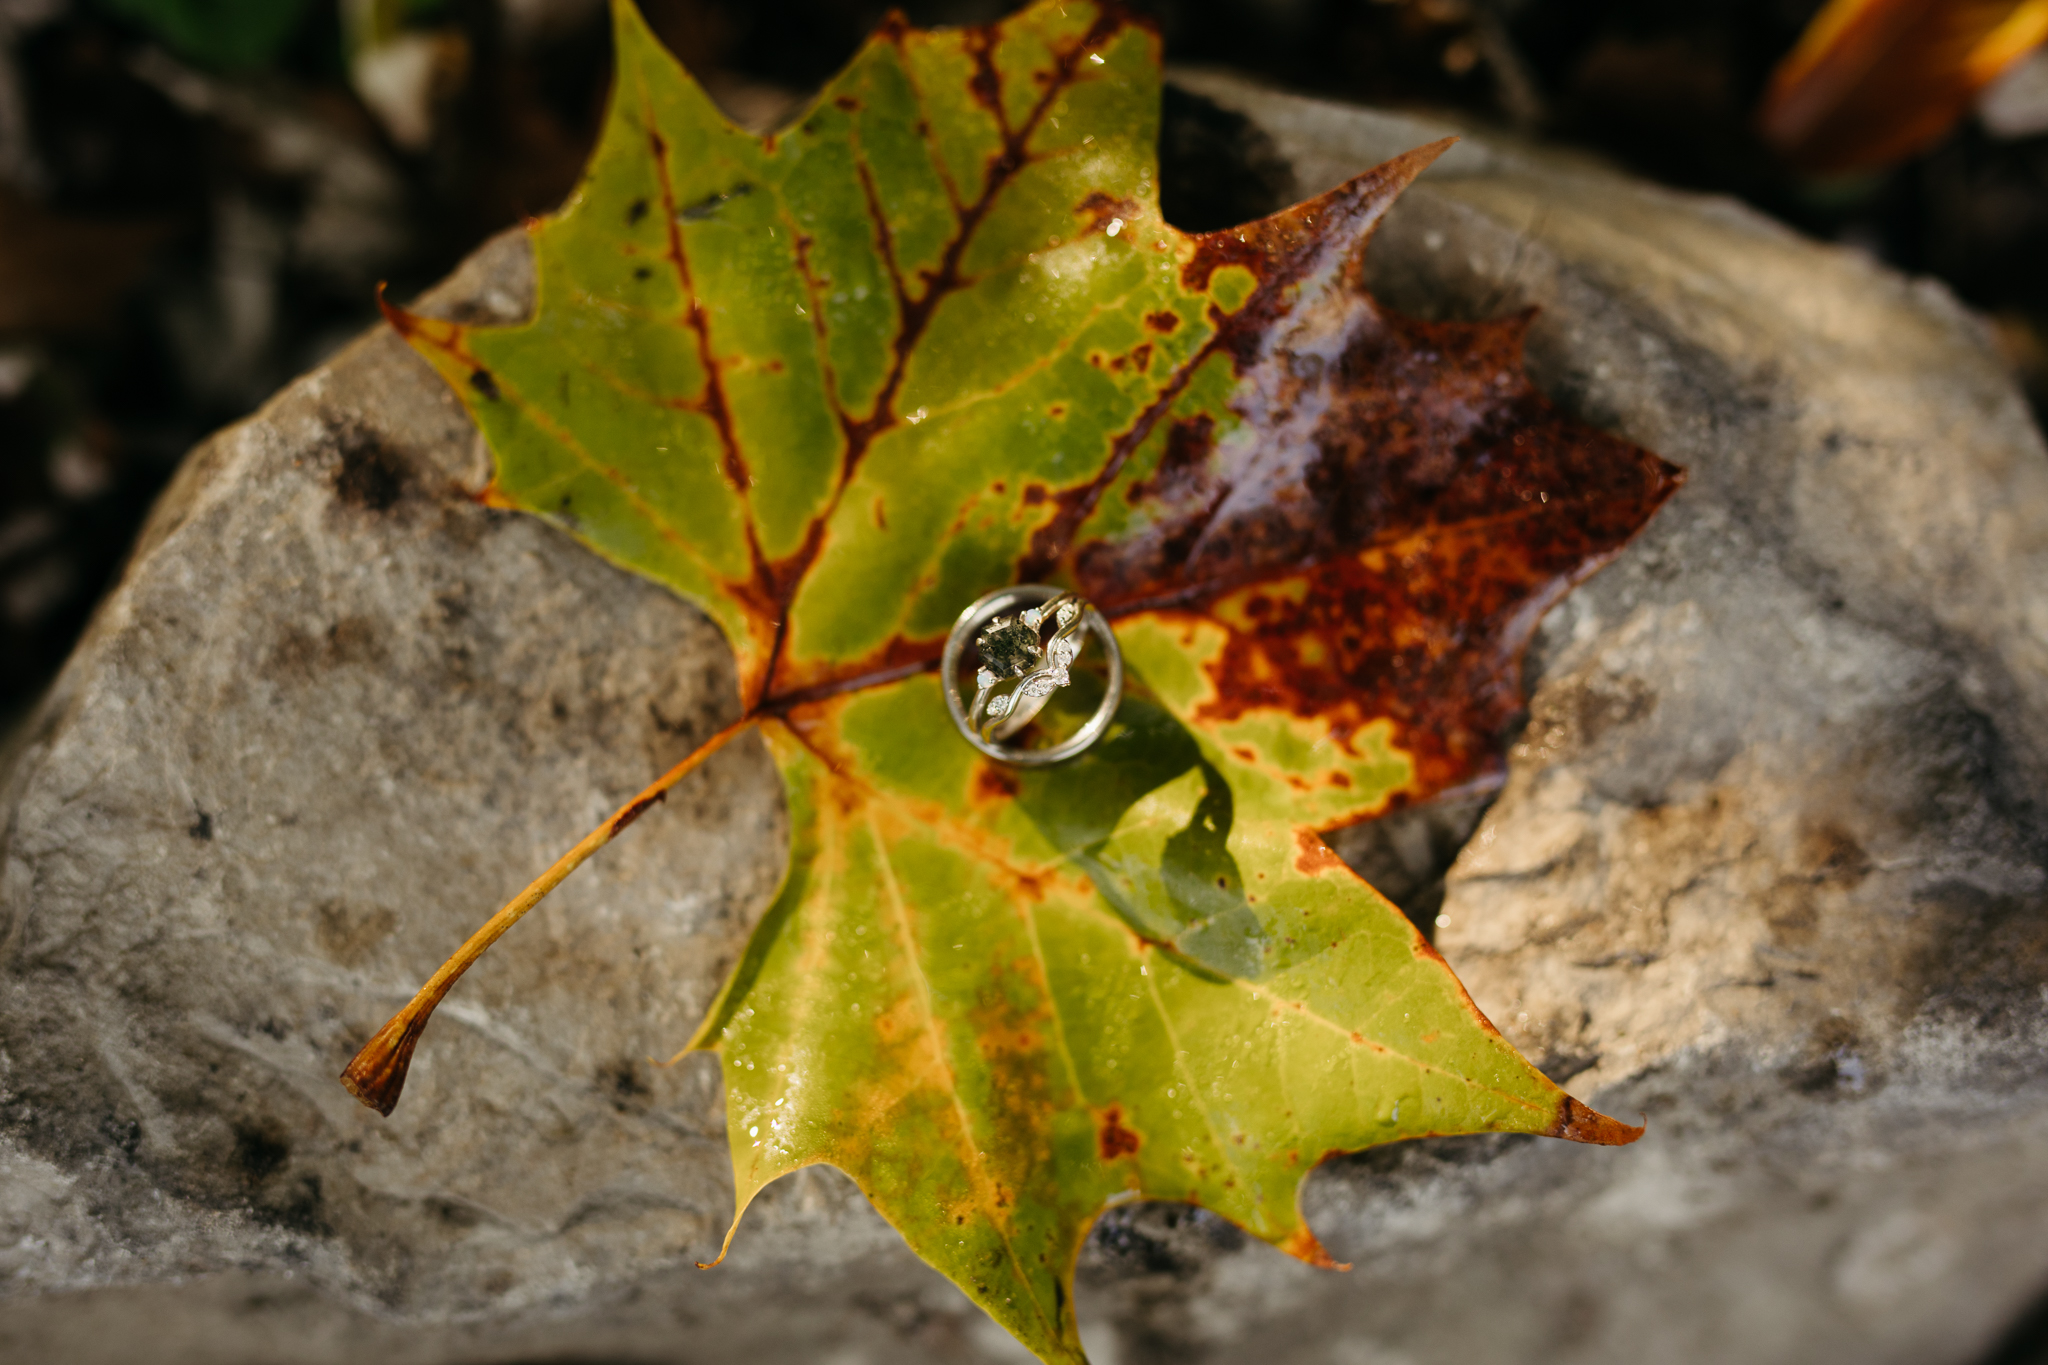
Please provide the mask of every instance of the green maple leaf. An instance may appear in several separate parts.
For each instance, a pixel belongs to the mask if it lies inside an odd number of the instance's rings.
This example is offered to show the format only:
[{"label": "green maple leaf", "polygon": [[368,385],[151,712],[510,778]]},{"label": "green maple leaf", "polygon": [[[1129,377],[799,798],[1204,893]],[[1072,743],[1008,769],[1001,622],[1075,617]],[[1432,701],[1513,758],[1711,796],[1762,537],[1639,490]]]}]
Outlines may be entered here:
[{"label": "green maple leaf", "polygon": [[[1625,542],[1679,483],[1671,465],[1558,415],[1520,373],[1523,318],[1480,325],[1424,324],[1386,314],[1361,288],[1358,264],[1374,222],[1442,147],[1423,148],[1259,224],[1195,237],[1161,220],[1154,181],[1159,81],[1155,35],[1091,2],[1047,0],[992,28],[922,33],[891,20],[790,129],[761,139],[735,129],[621,2],[616,83],[603,139],[574,199],[533,231],[539,305],[530,323],[500,329],[390,315],[462,395],[497,456],[490,500],[545,516],[618,565],[669,585],[718,620],[738,657],[745,717],[627,807],[497,916],[367,1048],[344,1079],[387,1113],[427,1015],[461,970],[530,905],[733,732],[758,725],[783,772],[794,835],[785,882],[692,1045],[721,1055],[739,1211],[773,1178],[818,1161],[846,1170],[915,1249],[1046,1360],[1082,1360],[1068,1289],[1084,1234],[1103,1209],[1136,1196],[1199,1203],[1306,1261],[1328,1263],[1296,1203],[1301,1180],[1325,1156],[1417,1136],[1496,1130],[1625,1143],[1641,1132],[1577,1105],[1488,1025],[1427,941],[1321,843],[1323,832],[1493,772],[1519,701],[1518,658],[1539,614]],[[1076,585],[1114,619],[1132,681],[1109,735],[1076,761],[1024,773],[984,761],[952,729],[934,668],[951,621],[980,593],[1023,580]],[[1086,714],[1084,677],[1057,700]]]}]

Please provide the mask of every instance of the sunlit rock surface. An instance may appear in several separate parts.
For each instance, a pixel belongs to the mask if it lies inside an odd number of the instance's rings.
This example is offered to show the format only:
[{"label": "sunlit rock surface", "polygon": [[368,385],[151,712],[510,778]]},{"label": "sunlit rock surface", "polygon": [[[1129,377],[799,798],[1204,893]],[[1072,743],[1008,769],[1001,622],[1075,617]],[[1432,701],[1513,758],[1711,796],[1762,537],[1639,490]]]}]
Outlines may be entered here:
[{"label": "sunlit rock surface", "polygon": [[[1548,619],[1530,664],[1531,714],[1500,792],[1341,835],[1339,846],[1416,910],[1491,1019],[1556,1078],[1609,1113],[1648,1115],[1649,1136],[1622,1151],[1516,1139],[1437,1140],[1334,1164],[1309,1186],[1314,1225],[1351,1274],[1313,1271],[1188,1210],[1119,1210],[1089,1246],[1080,1277],[1084,1337],[1100,1365],[1201,1362],[1972,1362],[2048,1281],[2048,839],[2048,453],[1975,323],[1943,293],[1802,240],[1732,204],[1680,195],[1481,135],[1453,150],[1393,212],[1370,257],[1383,299],[1424,316],[1486,318],[1537,305],[1531,371],[1567,407],[1690,468],[1691,482],[1635,545]],[[736,708],[729,657],[703,617],[534,522],[475,504],[487,460],[453,396],[390,334],[374,334],[193,455],[53,696],[11,747],[0,811],[0,1358],[28,1361],[1002,1361],[1019,1350],[910,1253],[836,1174],[806,1171],[757,1202],[726,1265],[700,1273],[730,1214],[727,1154],[710,1060],[656,1066],[685,1039],[779,875],[783,833],[774,772],[754,741],[724,752],[505,940],[442,1008],[391,1120],[358,1107],[333,1080],[354,1049],[492,907]],[[1201,106],[1218,180],[1312,193],[1444,129],[1183,73],[1181,85],[1252,122]],[[516,319],[532,289],[522,240],[487,245],[437,296],[442,311]]]}]

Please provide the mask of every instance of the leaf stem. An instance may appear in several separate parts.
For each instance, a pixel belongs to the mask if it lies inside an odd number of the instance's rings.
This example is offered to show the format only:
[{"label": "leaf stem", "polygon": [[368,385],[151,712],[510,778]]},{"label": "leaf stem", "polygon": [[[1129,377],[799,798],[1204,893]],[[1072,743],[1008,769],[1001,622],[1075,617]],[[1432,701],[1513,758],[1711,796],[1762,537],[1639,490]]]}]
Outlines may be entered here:
[{"label": "leaf stem", "polygon": [[498,939],[592,855],[607,844],[679,782],[755,721],[751,714],[721,729],[592,831],[481,926],[421,987],[415,996],[364,1045],[340,1077],[342,1085],[365,1105],[388,1117],[400,1097],[416,1043],[431,1014],[462,974]]}]

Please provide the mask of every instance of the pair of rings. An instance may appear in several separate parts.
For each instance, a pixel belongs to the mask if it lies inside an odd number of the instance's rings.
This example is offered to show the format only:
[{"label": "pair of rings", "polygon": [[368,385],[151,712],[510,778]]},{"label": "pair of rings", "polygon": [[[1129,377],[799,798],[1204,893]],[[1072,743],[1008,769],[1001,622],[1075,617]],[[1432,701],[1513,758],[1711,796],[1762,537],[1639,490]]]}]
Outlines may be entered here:
[{"label": "pair of rings", "polygon": [[[967,608],[955,622],[942,654],[942,685],[951,717],[967,741],[986,756],[1016,766],[1043,766],[1071,758],[1087,749],[1106,732],[1122,698],[1121,653],[1108,623],[1093,606],[1068,590],[1030,583],[988,593]],[[1042,749],[1005,744],[1034,720],[1055,691],[1070,683],[1069,669],[1091,634],[1098,639],[1107,661],[1108,678],[1104,696],[1088,720],[1072,736]],[[961,678],[972,645],[975,693],[968,700]]]}]

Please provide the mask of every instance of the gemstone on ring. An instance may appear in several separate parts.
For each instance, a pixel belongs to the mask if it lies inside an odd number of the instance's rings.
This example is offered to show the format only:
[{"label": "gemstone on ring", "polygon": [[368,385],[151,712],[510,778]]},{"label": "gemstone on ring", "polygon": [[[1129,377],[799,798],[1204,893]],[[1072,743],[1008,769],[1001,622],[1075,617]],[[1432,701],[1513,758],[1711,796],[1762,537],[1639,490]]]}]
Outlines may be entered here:
[{"label": "gemstone on ring", "polygon": [[1012,621],[998,616],[976,642],[984,670],[991,672],[996,680],[1021,676],[1036,666],[1041,653],[1034,619],[1027,625],[1023,619]]}]

